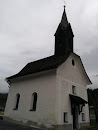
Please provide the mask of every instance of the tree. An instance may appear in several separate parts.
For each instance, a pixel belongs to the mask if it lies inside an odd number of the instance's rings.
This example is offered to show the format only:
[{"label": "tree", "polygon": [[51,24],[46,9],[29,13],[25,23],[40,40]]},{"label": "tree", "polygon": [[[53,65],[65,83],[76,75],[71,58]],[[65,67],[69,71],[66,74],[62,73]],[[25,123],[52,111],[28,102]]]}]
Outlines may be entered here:
[{"label": "tree", "polygon": [[96,122],[98,123],[98,89],[93,89],[95,90],[90,89],[86,90],[88,91],[88,98],[89,106],[94,106],[94,110],[96,118]]}]

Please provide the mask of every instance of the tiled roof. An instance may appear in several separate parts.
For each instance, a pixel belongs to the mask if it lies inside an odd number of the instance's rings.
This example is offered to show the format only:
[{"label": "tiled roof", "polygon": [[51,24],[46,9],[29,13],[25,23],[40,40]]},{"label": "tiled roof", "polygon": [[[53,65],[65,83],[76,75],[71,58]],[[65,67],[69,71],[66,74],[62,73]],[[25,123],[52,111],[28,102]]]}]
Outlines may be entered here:
[{"label": "tiled roof", "polygon": [[6,78],[8,80],[19,77],[28,75],[33,74],[35,73],[44,71],[54,69],[56,68],[64,62],[66,61],[70,54],[70,52],[66,52],[68,53],[64,53],[66,54],[62,56],[58,56],[54,55],[40,60],[29,63],[18,73],[17,74],[10,77]]}]

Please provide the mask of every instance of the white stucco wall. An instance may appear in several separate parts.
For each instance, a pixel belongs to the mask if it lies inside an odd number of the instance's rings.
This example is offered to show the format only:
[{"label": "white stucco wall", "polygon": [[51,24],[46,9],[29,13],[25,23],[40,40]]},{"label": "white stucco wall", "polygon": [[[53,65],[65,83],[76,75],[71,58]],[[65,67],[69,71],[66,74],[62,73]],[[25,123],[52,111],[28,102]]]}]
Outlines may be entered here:
[{"label": "white stucco wall", "polygon": [[[72,124],[73,122],[73,116],[71,114],[71,104],[69,96],[69,94],[72,94],[72,85],[76,87],[76,95],[82,98],[87,101],[88,101],[87,96],[87,88],[86,88],[88,80],[87,82],[87,80],[82,69],[82,68],[79,58],[73,54],[67,59],[67,61],[60,66],[59,67],[57,70],[57,78],[56,76],[57,82],[56,86],[57,90],[56,99],[57,99],[56,104],[56,116],[55,114],[56,118],[56,123],[59,124]],[[83,111],[85,115],[85,121],[82,121],[82,116],[80,113],[79,118],[79,123],[84,123],[89,122],[89,116],[88,105],[85,105],[84,109],[83,107]],[[67,112],[68,114],[68,123],[64,123],[64,112]],[[72,65],[72,60],[73,58],[75,62],[75,66]]]},{"label": "white stucco wall", "polygon": [[[56,77],[55,74],[55,70],[51,70],[53,71],[49,71],[42,73],[41,73],[35,76],[36,75],[26,78],[20,79],[20,81],[13,81],[10,88],[7,102],[5,112],[5,117],[9,117],[16,120],[21,121],[21,120],[25,123],[29,120],[33,121],[34,122],[38,122],[40,124],[42,123],[49,124],[49,122],[52,123],[54,123],[55,119],[55,103],[56,99],[55,90],[56,86],[55,88]],[[32,93],[34,93],[35,91],[38,95],[37,103],[37,107],[36,111],[29,111],[30,109],[31,99]],[[13,110],[15,101],[15,98],[17,93],[21,94],[20,95],[20,98],[18,110]]]},{"label": "white stucco wall", "polygon": [[[29,120],[33,121],[34,122],[38,122],[38,124],[42,124],[42,123],[49,127],[53,124],[55,125],[72,124],[73,122],[73,117],[71,114],[71,104],[69,96],[69,94],[72,94],[72,85],[76,86],[76,95],[81,97],[87,101],[87,94],[86,87],[88,82],[82,69],[81,63],[79,59],[76,55],[72,54],[71,54],[65,63],[64,63],[57,68],[59,69],[44,72],[40,73],[24,78],[20,78],[12,81],[11,86],[9,92],[8,98],[5,111],[5,117],[9,117],[13,119],[18,121],[22,121],[25,123]],[[31,97],[34,92],[38,93],[37,107],[36,111],[30,111]],[[81,114],[79,116],[79,123],[84,123],[89,122],[89,118],[88,105],[84,105],[86,106],[82,109],[85,114],[85,121],[82,121]],[[20,95],[20,99],[19,106],[18,110],[13,110],[15,101],[15,97],[18,92]],[[64,118],[63,116],[64,112],[68,112],[68,123],[64,123]],[[72,65],[72,60],[73,58],[75,62],[75,66]]]}]

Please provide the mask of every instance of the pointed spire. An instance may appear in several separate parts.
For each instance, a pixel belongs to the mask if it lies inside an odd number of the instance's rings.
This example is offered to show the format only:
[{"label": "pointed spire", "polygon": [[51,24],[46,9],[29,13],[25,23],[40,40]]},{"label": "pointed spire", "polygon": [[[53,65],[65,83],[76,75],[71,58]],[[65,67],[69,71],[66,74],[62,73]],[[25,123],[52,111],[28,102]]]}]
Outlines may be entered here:
[{"label": "pointed spire", "polygon": [[66,28],[68,26],[68,22],[65,9],[65,5],[64,4],[64,9],[61,21],[61,24]]}]

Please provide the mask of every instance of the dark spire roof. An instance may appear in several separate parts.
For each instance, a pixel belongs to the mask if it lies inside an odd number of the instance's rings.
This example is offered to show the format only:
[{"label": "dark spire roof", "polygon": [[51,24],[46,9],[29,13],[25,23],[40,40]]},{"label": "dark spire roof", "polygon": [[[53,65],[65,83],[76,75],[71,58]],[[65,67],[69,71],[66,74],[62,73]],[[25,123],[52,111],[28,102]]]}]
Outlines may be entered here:
[{"label": "dark spire roof", "polygon": [[67,15],[66,14],[65,7],[64,5],[64,9],[61,21],[61,24],[66,28],[68,25]]}]

